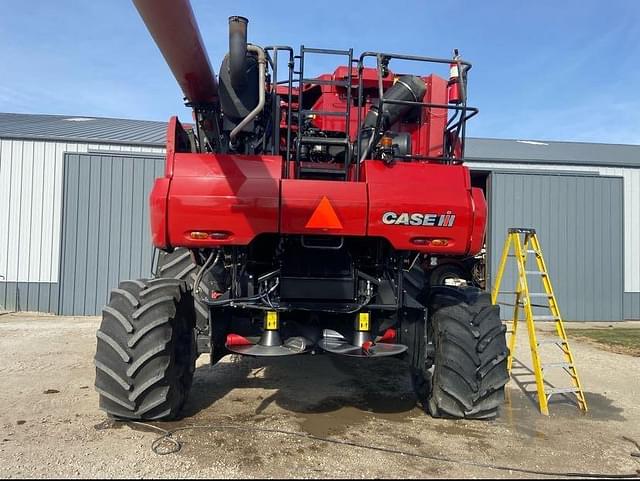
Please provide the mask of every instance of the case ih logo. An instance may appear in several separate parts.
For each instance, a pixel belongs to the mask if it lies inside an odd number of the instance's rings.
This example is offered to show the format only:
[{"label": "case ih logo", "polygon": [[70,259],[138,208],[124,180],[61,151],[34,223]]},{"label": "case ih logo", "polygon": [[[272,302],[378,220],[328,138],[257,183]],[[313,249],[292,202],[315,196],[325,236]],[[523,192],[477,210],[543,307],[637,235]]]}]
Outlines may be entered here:
[{"label": "case ih logo", "polygon": [[453,226],[455,219],[455,214],[448,210],[446,214],[424,213],[409,213],[403,212],[399,214],[391,211],[384,213],[382,217],[382,223],[389,225],[426,226],[451,227]]}]

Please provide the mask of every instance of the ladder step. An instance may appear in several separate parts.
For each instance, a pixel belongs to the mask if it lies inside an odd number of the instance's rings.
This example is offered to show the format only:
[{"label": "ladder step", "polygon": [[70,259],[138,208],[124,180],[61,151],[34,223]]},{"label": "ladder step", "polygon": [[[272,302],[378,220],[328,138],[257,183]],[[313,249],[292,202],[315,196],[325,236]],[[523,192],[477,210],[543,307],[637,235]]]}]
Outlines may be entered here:
[{"label": "ladder step", "polygon": [[557,320],[561,319],[559,317],[551,315],[535,315],[531,318],[535,321],[542,321]]},{"label": "ladder step", "polygon": [[530,298],[534,298],[535,297],[539,298],[543,297],[550,298],[552,297],[552,295],[545,293],[530,293],[529,296]]},{"label": "ladder step", "polygon": [[[552,308],[548,305],[531,303],[531,307],[546,309],[550,309]],[[498,300],[497,304],[507,306],[514,307],[517,305],[516,304],[507,302],[499,301]],[[521,302],[517,304],[519,307],[524,307],[525,303]]]},{"label": "ladder step", "polygon": [[561,340],[542,340],[544,341],[539,341],[537,342],[538,346],[547,345],[556,345],[559,347],[563,345],[567,345],[569,344],[565,341]]},{"label": "ladder step", "polygon": [[350,56],[351,52],[348,50],[323,49],[315,48],[310,48],[304,47],[300,49],[304,53],[322,54],[333,55],[339,55]]},{"label": "ladder step", "polygon": [[565,387],[561,388],[551,388],[545,389],[547,396],[550,396],[554,394],[575,393],[579,392],[579,389],[576,387]]},{"label": "ladder step", "polygon": [[349,138],[338,138],[316,137],[301,137],[300,142],[302,144],[308,144],[331,145],[335,145],[344,146],[349,145]]},{"label": "ladder step", "polygon": [[540,275],[545,276],[549,275],[545,272],[543,271],[525,271],[525,274],[530,275]]},{"label": "ladder step", "polygon": [[342,171],[335,169],[309,168],[300,168],[300,174],[305,174],[322,175],[338,177],[344,177],[345,175],[344,169]]},{"label": "ladder step", "polygon": [[567,362],[557,362],[553,363],[542,363],[541,366],[544,369],[565,368],[572,368],[571,364]]},{"label": "ladder step", "polygon": [[349,113],[345,111],[335,111],[313,110],[301,110],[302,115],[307,115],[330,116],[339,116],[346,117]]},{"label": "ladder step", "polygon": [[345,87],[349,85],[347,81],[343,80],[338,80],[316,79],[304,78],[299,81],[302,83],[308,84],[323,85],[331,85]]},{"label": "ladder step", "polygon": [[538,253],[534,250],[530,249],[525,251],[527,252],[525,253],[535,253],[533,254]]}]

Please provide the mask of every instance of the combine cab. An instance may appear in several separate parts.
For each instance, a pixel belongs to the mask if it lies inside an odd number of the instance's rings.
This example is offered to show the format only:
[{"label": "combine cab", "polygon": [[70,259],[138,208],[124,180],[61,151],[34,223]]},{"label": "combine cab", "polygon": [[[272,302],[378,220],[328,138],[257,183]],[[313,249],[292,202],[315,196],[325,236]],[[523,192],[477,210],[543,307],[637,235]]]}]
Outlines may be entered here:
[{"label": "combine cab", "polygon": [[[229,48],[217,79],[210,66],[188,0],[133,0],[193,110],[193,125],[186,127],[173,116],[168,125],[165,176],[156,180],[150,199],[151,224],[154,246],[160,250],[155,279],[123,281],[113,290],[97,335],[96,382],[101,408],[113,417],[125,419],[170,419],[178,416],[191,384],[197,355],[209,352],[213,364],[229,353],[253,356],[288,356],[314,352],[365,358],[399,356],[406,360],[420,401],[433,416],[480,419],[496,417],[507,380],[505,336],[498,309],[484,292],[473,286],[469,262],[483,247],[487,206],[482,191],[471,186],[469,171],[463,164],[466,121],[478,111],[467,105],[466,88],[469,65],[456,54],[450,60],[367,51],[356,58],[351,50],[331,50],[274,46],[261,47],[247,43],[247,19],[238,16],[229,18]],[[450,76],[401,74],[391,70],[398,60],[421,68],[440,63],[450,68]],[[338,66],[332,73],[308,78],[304,66],[318,56],[334,57]]]}]

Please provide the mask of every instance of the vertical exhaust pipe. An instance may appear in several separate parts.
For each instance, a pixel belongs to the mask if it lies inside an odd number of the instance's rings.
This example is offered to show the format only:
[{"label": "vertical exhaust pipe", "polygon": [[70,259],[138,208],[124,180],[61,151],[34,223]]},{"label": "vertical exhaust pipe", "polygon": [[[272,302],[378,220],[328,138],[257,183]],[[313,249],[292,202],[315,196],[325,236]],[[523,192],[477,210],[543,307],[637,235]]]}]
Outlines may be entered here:
[{"label": "vertical exhaust pipe", "polygon": [[231,84],[235,90],[240,91],[244,88],[247,82],[246,64],[247,46],[247,29],[248,19],[241,16],[231,16],[229,19],[229,65]]},{"label": "vertical exhaust pipe", "polygon": [[230,133],[230,141],[233,143],[238,135],[244,128],[249,123],[263,111],[265,103],[266,59],[266,55],[263,49],[254,45],[247,45],[247,31],[248,19],[241,16],[230,16],[229,21],[229,74],[232,88],[239,94],[247,87],[247,53],[250,52],[256,55],[259,70],[258,87],[258,103],[253,110],[248,113],[235,127]]}]

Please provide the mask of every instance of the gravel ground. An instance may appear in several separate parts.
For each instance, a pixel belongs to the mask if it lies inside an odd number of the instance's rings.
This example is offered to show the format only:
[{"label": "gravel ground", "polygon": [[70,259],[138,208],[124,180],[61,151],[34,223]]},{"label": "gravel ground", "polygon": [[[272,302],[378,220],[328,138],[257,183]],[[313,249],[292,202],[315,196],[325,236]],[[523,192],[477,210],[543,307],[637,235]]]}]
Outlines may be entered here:
[{"label": "gravel ground", "polygon": [[[533,389],[526,338],[521,335],[516,357],[515,380],[508,385],[506,404],[497,420],[486,422],[435,420],[424,414],[416,406],[404,365],[396,359],[356,360],[324,356],[303,356],[268,360],[228,357],[212,368],[206,356],[201,357],[185,418],[178,422],[156,424],[168,430],[188,426],[233,425],[296,431],[325,437],[466,461],[559,471],[632,472],[640,468],[640,459],[629,456],[634,447],[622,439],[622,435],[640,440],[640,358],[608,352],[578,341],[572,343],[591,411],[584,415],[563,399],[550,403],[551,417],[542,417],[525,389]],[[0,477],[454,477],[511,477],[525,474],[418,458],[272,433],[197,428],[175,434],[182,444],[182,451],[160,457],[149,448],[157,435],[144,427],[105,423],[105,415],[98,410],[92,361],[98,319],[43,316],[32,314],[0,315]],[[568,385],[560,379],[550,378],[556,386]]]}]

